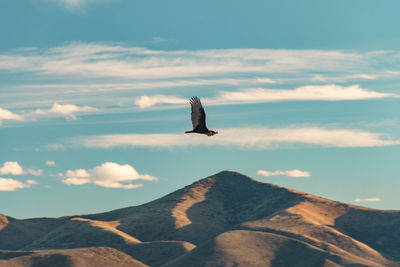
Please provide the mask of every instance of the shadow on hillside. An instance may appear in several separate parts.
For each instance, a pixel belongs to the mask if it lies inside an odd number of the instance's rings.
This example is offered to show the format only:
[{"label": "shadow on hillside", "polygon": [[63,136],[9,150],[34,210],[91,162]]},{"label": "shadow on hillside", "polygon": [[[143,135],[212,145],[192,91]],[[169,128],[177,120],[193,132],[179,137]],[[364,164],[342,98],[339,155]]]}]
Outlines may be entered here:
[{"label": "shadow on hillside", "polygon": [[[293,240],[289,240],[284,244],[276,251],[274,259],[271,261],[270,266],[271,267],[294,266],[299,267],[320,266],[324,266],[325,261],[328,257],[327,253],[316,249],[312,249],[301,243]],[[331,256],[330,258],[335,258],[335,256]]]},{"label": "shadow on hillside", "polygon": [[[20,266],[43,267],[55,267],[53,266],[62,267],[67,267],[72,266],[72,262],[68,256],[59,254],[51,254],[43,253],[32,251],[0,251],[0,260],[7,260],[5,261],[11,260],[11,262],[8,262],[7,266]],[[28,259],[26,258],[22,259],[15,259],[20,257],[24,257],[25,256],[32,256]],[[16,261],[13,261],[14,258]]]},{"label": "shadow on hillside", "polygon": [[4,228],[0,230],[0,249],[9,250],[17,250],[22,249],[29,244],[60,226],[64,224],[67,220],[63,218],[55,219],[57,218],[38,218],[34,219],[17,220],[15,219],[9,221],[9,222]]},{"label": "shadow on hillside", "polygon": [[400,211],[380,211],[365,209],[357,209],[351,208],[349,211],[335,220],[335,227],[347,235],[364,243],[378,251],[384,256],[390,260],[400,260]]},{"label": "shadow on hillside", "polygon": [[36,249],[44,250],[49,249],[67,249],[78,248],[101,247],[110,247],[121,251],[146,264],[153,265],[159,264],[160,259],[166,262],[187,252],[183,245],[177,242],[155,242],[133,243],[126,242],[126,240],[120,235],[92,225],[86,221],[71,220],[53,231],[34,242],[30,246],[26,247],[31,250]]},{"label": "shadow on hillside", "polygon": [[68,267],[72,266],[72,263],[68,256],[59,254],[54,254],[50,255],[41,255],[33,258],[33,262],[30,267],[51,267],[55,266],[60,267]]},{"label": "shadow on hillside", "polygon": [[27,251],[0,251],[0,260],[8,260],[14,258],[23,256],[27,256],[32,254],[35,252]]},{"label": "shadow on hillside", "polygon": [[197,245],[223,232],[231,229],[236,225],[245,221],[249,221],[267,217],[276,212],[286,209],[299,203],[305,199],[302,195],[292,192],[286,189],[269,184],[258,182],[242,175],[231,172],[222,172],[217,175],[217,179],[210,178],[201,182],[212,182],[214,183],[206,194],[205,200],[195,204],[186,211],[187,215],[192,223],[182,228],[177,230],[177,235],[182,238],[189,236],[186,241],[194,243]]}]

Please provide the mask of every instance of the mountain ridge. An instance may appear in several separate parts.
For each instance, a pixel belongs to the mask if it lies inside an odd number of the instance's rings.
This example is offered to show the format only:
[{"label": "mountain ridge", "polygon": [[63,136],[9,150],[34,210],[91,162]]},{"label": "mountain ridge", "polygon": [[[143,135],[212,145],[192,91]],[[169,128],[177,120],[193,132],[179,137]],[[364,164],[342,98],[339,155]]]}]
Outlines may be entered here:
[{"label": "mountain ridge", "polygon": [[[60,250],[60,259],[67,257],[72,258],[67,262],[80,262],[88,257],[79,257],[80,249],[89,249],[81,253],[94,252],[97,247],[114,249],[110,250],[104,249],[105,253],[122,253],[144,266],[184,266],[190,263],[193,266],[251,266],[259,264],[263,266],[288,266],[294,260],[290,253],[315,256],[313,261],[304,260],[304,266],[383,266],[400,266],[400,211],[384,211],[346,204],[271,184],[260,182],[237,172],[223,171],[202,179],[153,201],[141,205],[95,214],[69,216],[57,218],[41,218],[18,220],[0,214],[0,251],[31,252],[35,255],[59,255],[55,252]],[[6,260],[0,255],[0,265],[18,259],[13,258]],[[30,258],[35,263],[34,256],[20,256]],[[114,266],[124,266],[116,262]],[[265,249],[269,249],[270,253],[265,253]]]}]

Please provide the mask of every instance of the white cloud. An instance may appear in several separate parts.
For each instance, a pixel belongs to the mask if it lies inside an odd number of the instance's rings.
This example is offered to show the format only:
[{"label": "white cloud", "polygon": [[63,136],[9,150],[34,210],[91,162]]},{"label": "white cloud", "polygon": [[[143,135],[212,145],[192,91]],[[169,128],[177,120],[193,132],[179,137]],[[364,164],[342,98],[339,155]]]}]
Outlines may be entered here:
[{"label": "white cloud", "polygon": [[30,185],[35,185],[39,183],[35,180],[26,180],[26,183]]},{"label": "white cloud", "polygon": [[[132,91],[144,89],[148,89],[186,87],[220,85],[237,86],[248,85],[271,84],[278,83],[278,82],[265,77],[247,78],[239,78],[235,77],[231,78],[217,77],[218,78],[183,79],[153,80],[155,79],[125,82],[109,83],[79,83],[69,84],[65,83],[49,84],[36,84],[18,85],[18,88],[23,88],[30,91],[41,90],[41,94],[54,95],[59,95],[64,93],[70,95],[80,95],[90,93],[102,93],[111,92],[113,93],[123,91]],[[10,86],[7,88],[13,89],[16,87]]]},{"label": "white cloud", "polygon": [[[268,102],[291,101],[334,101],[357,100],[375,99],[382,98],[400,97],[400,95],[379,92],[367,90],[359,87],[359,85],[346,86],[346,87],[335,85],[320,85],[318,86],[304,86],[296,88],[293,90],[256,88],[233,92],[222,91],[219,95],[214,98],[207,99],[207,98],[202,99],[203,102],[210,105],[230,104],[253,103]],[[157,104],[179,104],[188,103],[187,99],[162,95],[157,95],[153,96],[142,96],[134,102],[141,108],[148,108]]]},{"label": "white cloud", "polygon": [[53,161],[48,160],[44,163],[47,165],[50,166],[54,166],[57,164]]},{"label": "white cloud", "polygon": [[39,115],[52,115],[52,114],[64,116],[68,118],[76,120],[77,119],[74,113],[91,112],[96,111],[96,109],[92,107],[86,106],[82,106],[82,107],[71,104],[67,104],[63,105],[63,104],[54,103],[52,107],[52,108],[45,110],[39,109],[35,110],[34,114]]},{"label": "white cloud", "polygon": [[312,74],[311,81],[316,82],[345,82],[349,80],[374,80],[378,78],[374,75],[361,73],[356,73],[358,74],[342,75],[338,75],[340,76],[334,75],[323,75],[319,74],[313,75]]},{"label": "white cloud", "polygon": [[0,174],[7,174],[18,175],[22,175],[26,173],[23,169],[18,162],[6,162],[2,165],[4,166],[0,168]]},{"label": "white cloud", "polygon": [[2,122],[2,121],[7,120],[23,121],[25,119],[20,115],[16,114],[8,110],[1,108],[0,109],[0,126]]},{"label": "white cloud", "polygon": [[233,75],[241,73],[250,73],[257,77],[266,73],[285,73],[290,74],[298,72],[334,72],[359,73],[360,69],[373,68],[368,60],[373,61],[374,57],[367,53],[363,54],[349,53],[338,51],[310,50],[282,50],[260,49],[229,49],[186,51],[187,50],[168,51],[154,50],[138,47],[130,47],[117,45],[74,43],[46,50],[35,50],[28,53],[24,52],[0,54],[0,69],[11,71],[28,71],[43,75],[52,76],[56,75],[76,77],[115,77],[147,79],[194,77],[214,77],[220,75]]},{"label": "white cloud", "polygon": [[153,106],[157,104],[187,104],[189,100],[185,99],[176,97],[174,97],[163,95],[156,95],[151,97],[147,96],[142,96],[134,101],[136,105],[140,108],[147,108]]},{"label": "white cloud", "polygon": [[374,80],[377,78],[373,75],[360,73],[361,74],[354,74],[346,76],[346,78],[351,79],[359,79]]},{"label": "white cloud", "polygon": [[81,10],[81,9],[89,4],[100,3],[100,2],[104,2],[107,0],[41,0],[44,2],[59,4],[67,8],[67,9],[72,11]]},{"label": "white cloud", "polygon": [[[266,84],[283,83],[298,86],[306,84],[316,75],[321,76],[317,80],[332,83],[352,79],[371,80],[389,76],[395,79],[399,64],[392,58],[399,58],[400,51],[388,51],[356,52],[328,50],[293,50],[247,49],[183,50],[171,50],[165,51],[125,45],[97,43],[76,43],[45,49],[41,48],[26,50],[20,49],[0,52],[0,72],[13,73],[20,79],[14,86],[1,86],[2,95],[18,96],[18,100],[10,101],[5,108],[9,109],[30,107],[37,109],[37,114],[60,115],[70,118],[76,118],[75,112],[63,113],[54,106],[43,110],[43,104],[52,104],[56,101],[83,106],[102,107],[113,107],[101,110],[107,113],[124,110],[135,97],[138,105],[143,108],[159,104],[177,105],[183,102],[183,98],[169,94],[176,91],[178,87],[200,86],[208,87],[204,95],[209,95],[211,85],[217,85],[223,92],[210,99],[204,99],[205,103],[213,104],[230,103],[234,104],[273,101],[322,100],[334,100],[336,96],[340,100],[397,97],[393,94],[368,90],[361,87],[332,85],[299,87],[292,90],[259,88]],[[161,88],[152,96],[142,96],[136,92],[151,88]],[[63,84],[42,84],[55,79]],[[247,100],[237,99],[242,94]],[[85,1],[73,1],[71,5]],[[168,94],[169,100],[162,96]]]},{"label": "white cloud", "polygon": [[372,198],[357,198],[353,201],[358,202],[380,202],[381,200],[380,198],[376,197]]},{"label": "white cloud", "polygon": [[67,148],[64,146],[66,145],[60,144],[49,144],[51,145],[47,145],[47,148],[51,150],[59,150]]},{"label": "white cloud", "polygon": [[61,178],[63,183],[70,185],[81,185],[91,183],[104,187],[109,188],[117,188],[132,189],[143,186],[142,184],[132,184],[128,182],[139,180],[155,181],[158,180],[156,177],[146,174],[140,174],[130,165],[121,165],[116,163],[110,162],[106,162],[101,165],[96,167],[92,169],[84,170],[86,169],[69,170],[64,174],[58,174]]},{"label": "white cloud", "polygon": [[30,187],[30,185],[31,184],[27,183],[26,184],[14,179],[8,178],[4,178],[0,177],[0,191],[14,191],[18,189],[21,189]]},{"label": "white cloud", "polygon": [[26,172],[30,174],[35,176],[39,176],[43,175],[43,170],[41,169],[33,170],[35,169],[27,169]]},{"label": "white cloud", "polygon": [[277,171],[272,171],[258,170],[257,174],[263,176],[267,177],[276,176],[287,176],[296,178],[301,177],[309,177],[311,176],[310,172],[298,170],[299,169],[295,169],[291,170]]},{"label": "white cloud", "polygon": [[127,134],[105,135],[80,137],[69,140],[73,145],[94,148],[135,147],[156,147],[163,148],[193,146],[215,146],[234,147],[242,149],[250,149],[263,150],[290,147],[296,145],[305,145],[329,147],[370,147],[400,145],[400,140],[392,140],[380,133],[374,133],[362,130],[344,129],[329,129],[331,128],[292,126],[294,127],[282,128],[232,128],[219,130],[219,134],[211,137],[195,134]]},{"label": "white cloud", "polygon": [[224,101],[243,102],[264,102],[287,101],[303,101],[316,100],[329,101],[352,100],[374,99],[378,98],[399,97],[400,95],[370,91],[359,87],[359,85],[355,85],[344,87],[336,85],[320,85],[318,86],[304,86],[291,90],[261,89],[263,88],[255,89],[249,89],[244,91],[234,92],[222,92],[219,98]]},{"label": "white cloud", "polygon": [[0,167],[0,174],[7,174],[18,175],[31,174],[35,176],[39,176],[43,174],[43,170],[40,169],[36,170],[32,169],[28,169],[24,170],[21,165],[17,162],[13,162],[9,161],[3,164],[3,167]]}]

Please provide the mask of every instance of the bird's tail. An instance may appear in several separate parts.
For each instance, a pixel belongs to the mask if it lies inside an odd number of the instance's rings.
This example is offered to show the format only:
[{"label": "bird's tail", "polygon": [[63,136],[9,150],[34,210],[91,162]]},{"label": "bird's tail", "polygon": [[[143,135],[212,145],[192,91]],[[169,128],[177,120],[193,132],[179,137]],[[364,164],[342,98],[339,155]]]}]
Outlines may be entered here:
[{"label": "bird's tail", "polygon": [[195,131],[191,130],[193,131],[185,131],[185,133],[193,133]]}]

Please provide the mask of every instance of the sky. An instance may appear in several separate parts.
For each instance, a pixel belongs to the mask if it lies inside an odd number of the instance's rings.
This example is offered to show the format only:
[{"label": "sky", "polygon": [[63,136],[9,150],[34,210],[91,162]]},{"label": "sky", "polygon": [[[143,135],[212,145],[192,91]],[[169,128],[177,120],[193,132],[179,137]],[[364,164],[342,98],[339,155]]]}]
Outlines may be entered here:
[{"label": "sky", "polygon": [[[400,186],[398,157],[400,153],[400,93],[398,87],[400,79],[400,18],[398,14],[400,2],[396,0],[377,1],[367,0],[198,1],[78,0],[4,0],[0,5],[0,213],[17,218],[46,217],[102,212],[145,203],[223,170],[238,171],[259,181],[280,185],[334,200],[379,209],[400,209]],[[220,132],[212,137],[183,133],[191,128],[189,99],[197,95],[203,103],[207,116],[207,127]]]}]

